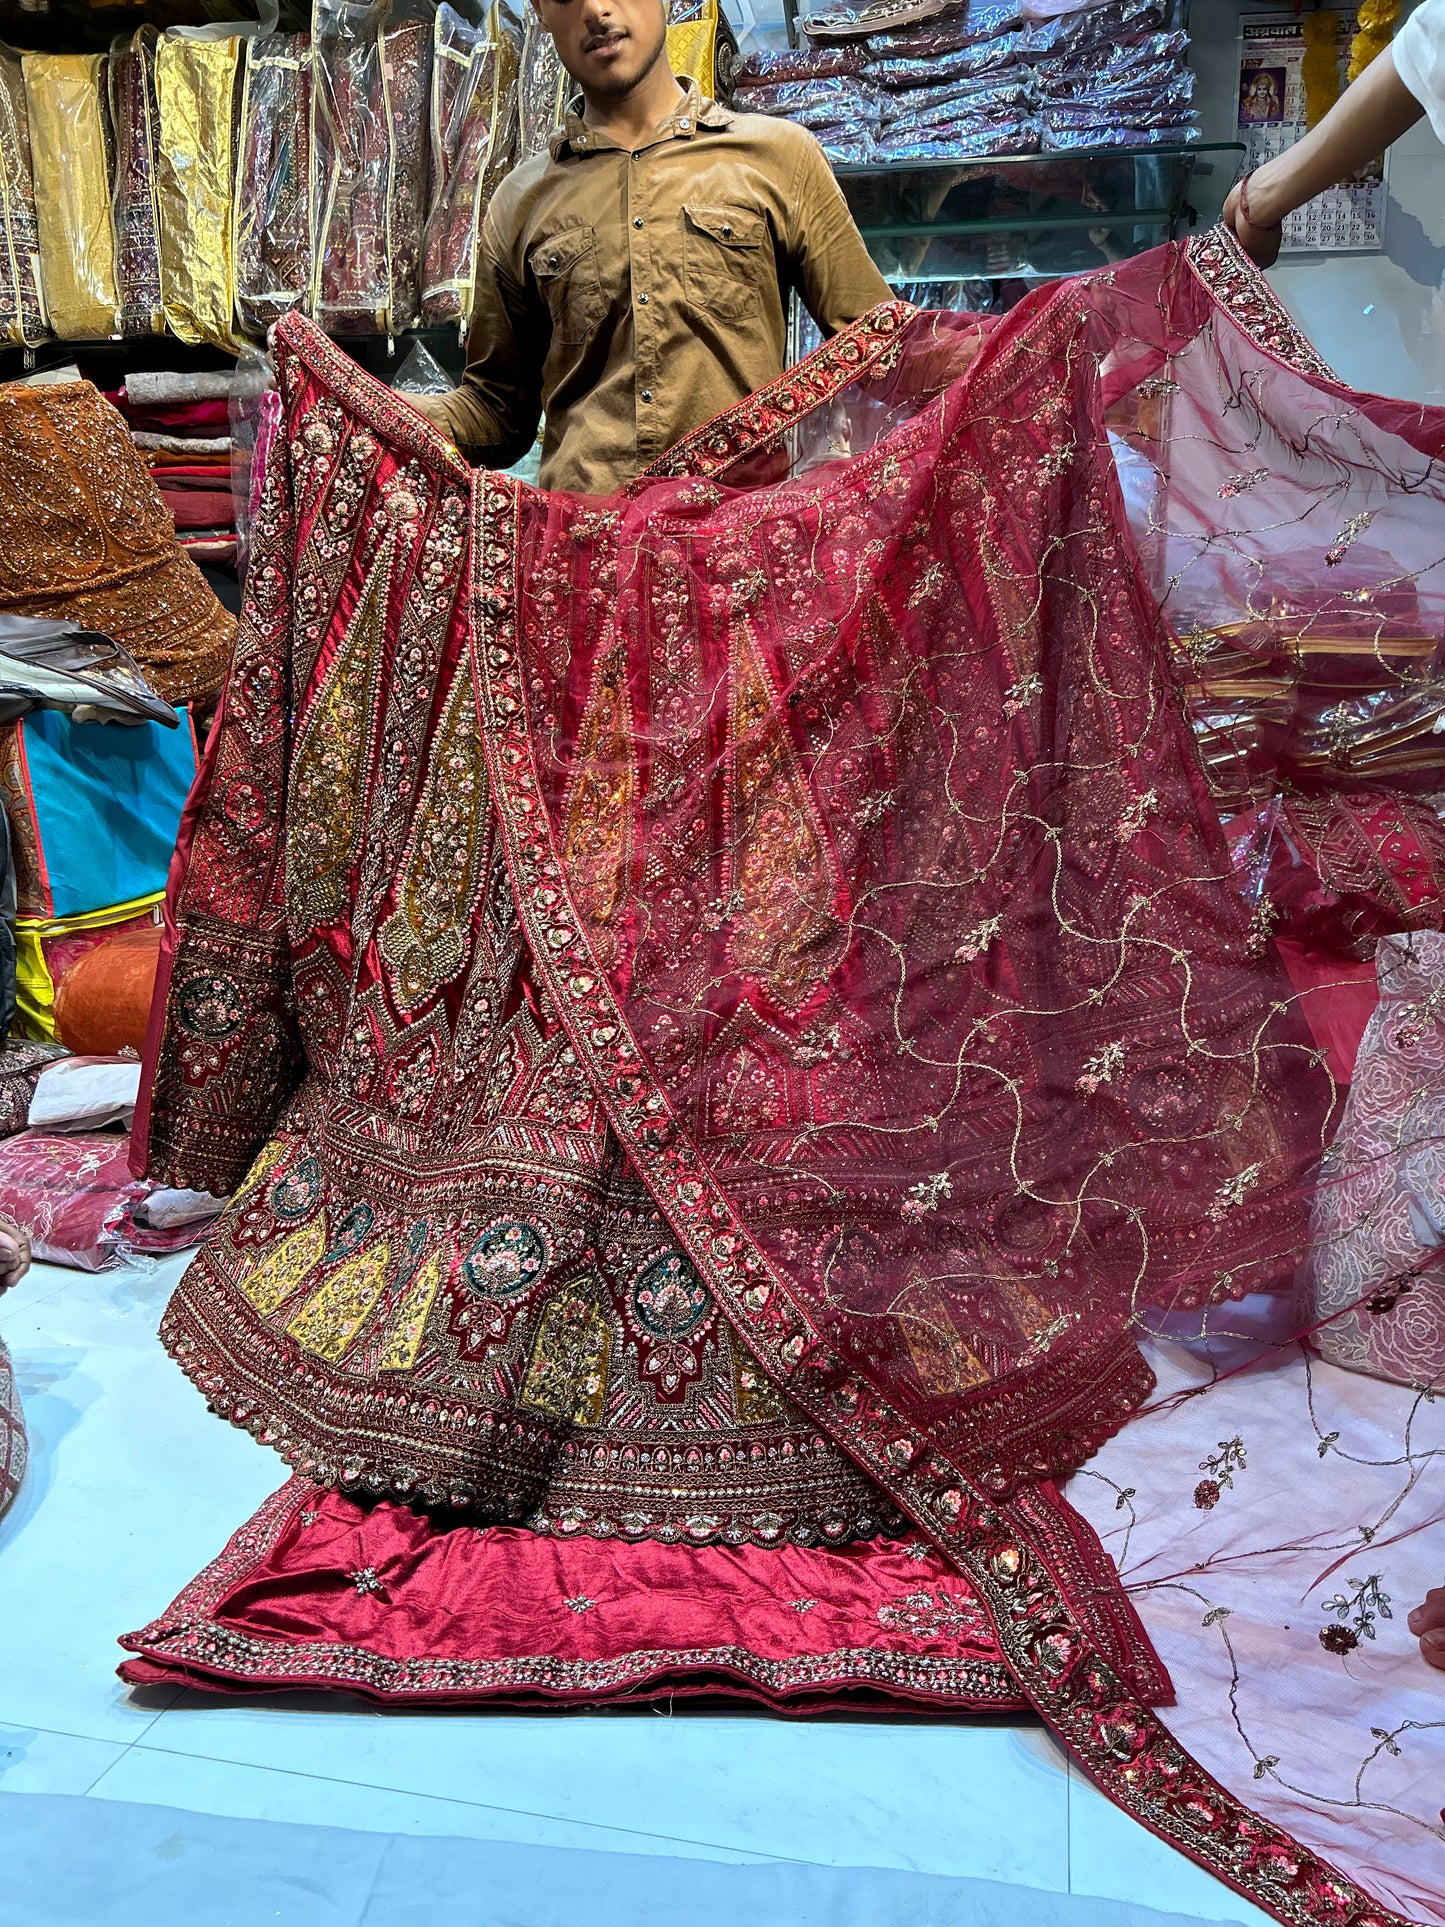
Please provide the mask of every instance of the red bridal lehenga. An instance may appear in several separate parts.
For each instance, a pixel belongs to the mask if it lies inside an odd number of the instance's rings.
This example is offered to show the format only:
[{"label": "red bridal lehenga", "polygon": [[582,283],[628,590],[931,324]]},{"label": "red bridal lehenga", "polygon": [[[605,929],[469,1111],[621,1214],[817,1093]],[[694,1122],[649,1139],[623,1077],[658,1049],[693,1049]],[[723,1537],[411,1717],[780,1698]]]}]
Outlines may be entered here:
[{"label": "red bridal lehenga", "polygon": [[1284,1920],[1368,1927],[1397,1917],[1199,1765],[1165,1723],[1174,1688],[1100,1538],[1059,1487],[1151,1398],[1141,1335],[1292,1286],[1342,1092],[1226,838],[1187,714],[1180,665],[1261,623],[1299,581],[1348,636],[1441,629],[1440,415],[1348,394],[1313,357],[1232,245],[1217,235],[1030,298],[1002,324],[883,306],[607,500],[553,496],[463,465],[421,419],[294,315],[276,331],[285,425],[256,520],[242,631],[222,714],[181,835],[142,1138],[152,1175],[235,1195],[165,1315],[164,1341],[215,1409],[282,1453],[295,1476],[159,1620],[127,1640],[126,1678],[242,1689],[336,1685],[392,1704],[590,1702],[686,1692],[747,1696],[788,1712],[873,1703],[950,1713],[1033,1706],[1124,1808]]}]

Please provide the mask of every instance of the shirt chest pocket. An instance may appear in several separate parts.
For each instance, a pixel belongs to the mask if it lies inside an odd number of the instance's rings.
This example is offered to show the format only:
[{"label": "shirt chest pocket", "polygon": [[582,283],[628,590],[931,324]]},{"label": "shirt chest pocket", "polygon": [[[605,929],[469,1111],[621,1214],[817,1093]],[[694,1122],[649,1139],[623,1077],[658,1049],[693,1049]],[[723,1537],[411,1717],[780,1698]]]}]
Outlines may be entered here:
[{"label": "shirt chest pocket", "polygon": [[529,268],[550,313],[554,338],[564,343],[579,344],[592,337],[605,316],[606,302],[601,280],[595,227],[578,223],[562,229],[534,245],[529,255]]},{"label": "shirt chest pocket", "polygon": [[684,263],[686,296],[689,306],[719,319],[736,320],[757,312],[763,272],[771,266],[771,251],[764,247],[766,228],[763,216],[755,210],[691,203],[684,206]]}]

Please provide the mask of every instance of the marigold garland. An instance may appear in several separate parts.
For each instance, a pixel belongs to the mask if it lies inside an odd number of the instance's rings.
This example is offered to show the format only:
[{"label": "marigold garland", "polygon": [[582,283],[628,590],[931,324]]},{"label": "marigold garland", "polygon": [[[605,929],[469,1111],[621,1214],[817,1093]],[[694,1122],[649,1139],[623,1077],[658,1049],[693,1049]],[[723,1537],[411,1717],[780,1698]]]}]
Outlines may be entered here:
[{"label": "marigold garland", "polygon": [[1401,12],[1401,0],[1361,0],[1358,10],[1358,30],[1353,40],[1347,80],[1353,83],[1390,43]]},{"label": "marigold garland", "polygon": [[1305,16],[1302,25],[1304,45],[1301,76],[1305,97],[1306,127],[1314,128],[1337,102],[1341,89],[1338,48],[1339,13],[1325,8],[1318,8]]}]

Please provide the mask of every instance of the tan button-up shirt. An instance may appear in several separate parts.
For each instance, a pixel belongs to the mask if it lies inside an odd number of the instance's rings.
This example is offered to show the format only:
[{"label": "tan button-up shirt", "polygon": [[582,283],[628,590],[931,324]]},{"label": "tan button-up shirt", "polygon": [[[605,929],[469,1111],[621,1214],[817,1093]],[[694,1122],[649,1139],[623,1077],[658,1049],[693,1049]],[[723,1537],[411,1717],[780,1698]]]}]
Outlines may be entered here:
[{"label": "tan button-up shirt", "polygon": [[460,389],[429,401],[425,411],[474,461],[508,467],[529,449],[546,412],[541,479],[545,487],[603,494],[627,482],[680,438],[779,375],[785,363],[787,297],[795,288],[822,331],[830,335],[891,296],[868,254],[821,149],[811,134],[784,120],[723,110],[690,85],[685,101],[634,154],[570,116],[546,152],[515,169],[495,195],[483,227],[467,370]]}]

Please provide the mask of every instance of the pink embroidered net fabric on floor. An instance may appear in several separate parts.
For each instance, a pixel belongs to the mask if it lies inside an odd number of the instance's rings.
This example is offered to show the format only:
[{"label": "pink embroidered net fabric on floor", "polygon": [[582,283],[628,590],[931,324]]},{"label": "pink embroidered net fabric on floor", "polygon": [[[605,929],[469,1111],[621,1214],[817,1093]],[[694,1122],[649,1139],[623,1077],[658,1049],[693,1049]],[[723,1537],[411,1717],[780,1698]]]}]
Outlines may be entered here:
[{"label": "pink embroidered net fabric on floor", "polygon": [[[1369,1901],[1207,1779],[1147,1710],[1170,1686],[1091,1531],[1053,1487],[1147,1399],[1154,1379],[1137,1339],[1171,1315],[1290,1286],[1307,1244],[1314,1173],[1343,1096],[1250,887],[1257,841],[1231,845],[1219,809],[1259,810],[1330,725],[1298,676],[1243,699],[1225,672],[1362,657],[1400,685],[1359,722],[1389,749],[1420,710],[1418,637],[1439,635],[1445,587],[1433,450],[1445,418],[1349,395],[1330,380],[1229,245],[1215,236],[1031,298],[1002,324],[883,307],[607,501],[547,495],[464,467],[419,418],[293,315],[277,331],[286,430],[256,522],[241,640],[221,722],[182,833],[140,1140],[152,1175],[237,1195],[167,1312],[165,1340],[216,1408],[283,1452],[302,1478],[136,1645],[133,1678],[310,1679],[296,1653],[365,1648],[353,1614],[312,1624],[231,1610],[228,1588],[296,1587],[299,1519],[373,1547],[414,1501],[473,1524],[619,1548],[859,1547],[893,1559],[900,1535],[968,1601],[973,1636],[1122,1804],[1286,1919],[1385,1920]],[[368,1612],[378,1566],[361,1552],[349,1577]],[[353,1656],[330,1676],[385,1691]]]}]

